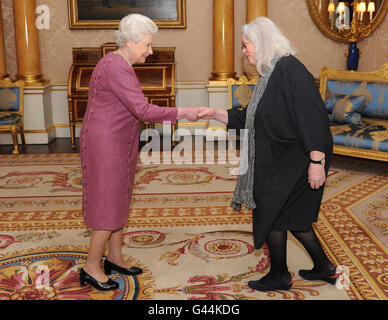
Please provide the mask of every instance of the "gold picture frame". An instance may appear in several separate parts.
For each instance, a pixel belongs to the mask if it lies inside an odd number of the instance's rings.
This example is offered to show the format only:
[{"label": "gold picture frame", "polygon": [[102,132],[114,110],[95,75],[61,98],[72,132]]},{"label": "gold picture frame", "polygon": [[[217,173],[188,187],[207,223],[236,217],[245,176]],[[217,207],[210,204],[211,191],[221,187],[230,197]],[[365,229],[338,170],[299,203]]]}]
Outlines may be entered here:
[{"label": "gold picture frame", "polygon": [[[324,35],[333,40],[340,42],[351,42],[358,41],[369,36],[380,24],[384,19],[388,11],[388,1],[386,0],[380,1],[380,5],[377,10],[376,14],[373,19],[367,27],[363,26],[363,30],[357,29],[355,33],[352,28],[345,33],[341,33],[337,31],[332,29],[329,23],[329,16],[326,8],[324,11],[320,10],[315,0],[306,0],[306,4],[311,17],[313,21],[318,28]],[[328,5],[328,0],[327,0],[325,5]],[[320,6],[327,8],[323,4]]]},{"label": "gold picture frame", "polygon": [[161,28],[182,29],[186,28],[186,0],[68,0],[69,25],[70,29],[117,29],[120,21],[123,17],[130,13],[139,13],[149,17]]}]

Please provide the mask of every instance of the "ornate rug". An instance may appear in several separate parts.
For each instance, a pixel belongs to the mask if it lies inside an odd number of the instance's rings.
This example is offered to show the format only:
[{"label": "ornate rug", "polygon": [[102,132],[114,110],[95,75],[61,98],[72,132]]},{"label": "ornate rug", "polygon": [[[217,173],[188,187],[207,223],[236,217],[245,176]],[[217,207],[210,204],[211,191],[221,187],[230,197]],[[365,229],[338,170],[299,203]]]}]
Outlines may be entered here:
[{"label": "ornate rug", "polygon": [[232,164],[138,164],[133,198],[123,243],[125,257],[131,263],[144,269],[144,274],[132,277],[113,273],[112,278],[121,284],[117,291],[101,292],[89,286],[80,287],[78,274],[86,259],[90,230],[84,225],[81,211],[82,178],[79,154],[52,154],[48,155],[0,155],[0,300],[78,299],[131,300],[201,300],[217,299],[236,300],[386,300],[388,295],[388,168],[384,163],[335,157],[329,176],[319,219],[315,226],[326,251],[334,263],[341,266],[341,278],[335,286],[318,281],[307,281],[299,277],[297,270],[313,266],[305,251],[290,234],[288,244],[288,264],[295,283],[290,291],[256,292],[247,287],[247,281],[258,279],[267,272],[270,262],[266,248],[254,251],[251,227],[251,213],[247,209],[237,213],[229,206],[236,181]]}]

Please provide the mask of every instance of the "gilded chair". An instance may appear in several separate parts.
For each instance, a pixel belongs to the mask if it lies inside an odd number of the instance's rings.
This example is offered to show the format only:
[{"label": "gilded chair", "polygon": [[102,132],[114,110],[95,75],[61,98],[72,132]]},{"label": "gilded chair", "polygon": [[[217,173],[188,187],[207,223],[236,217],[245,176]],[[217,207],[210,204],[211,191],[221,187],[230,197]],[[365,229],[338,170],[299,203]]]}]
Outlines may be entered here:
[{"label": "gilded chair", "polygon": [[382,67],[374,71],[362,72],[357,71],[341,70],[325,67],[320,70],[320,90],[321,96],[325,103],[331,125],[330,128],[333,135],[333,153],[347,156],[370,159],[388,162],[388,63],[384,63]]},{"label": "gilded chair", "polygon": [[256,84],[257,80],[256,78],[250,80],[244,75],[237,80],[230,78],[227,80],[228,90],[228,108],[234,108],[245,109],[248,104],[252,95],[254,88]]},{"label": "gilded chair", "polygon": [[21,136],[22,144],[25,145],[24,126],[24,82],[20,80],[15,82],[11,82],[10,78],[4,78],[0,83],[0,132],[11,133],[13,141],[14,147],[13,154],[19,154],[18,145],[18,132]]},{"label": "gilded chair", "polygon": [[[228,109],[235,108],[242,110],[242,109],[246,108],[251,98],[255,86],[258,78],[249,79],[243,74],[238,80],[231,78],[227,79],[228,93]],[[230,139],[230,147],[232,151],[235,147],[233,144],[233,139]]]}]

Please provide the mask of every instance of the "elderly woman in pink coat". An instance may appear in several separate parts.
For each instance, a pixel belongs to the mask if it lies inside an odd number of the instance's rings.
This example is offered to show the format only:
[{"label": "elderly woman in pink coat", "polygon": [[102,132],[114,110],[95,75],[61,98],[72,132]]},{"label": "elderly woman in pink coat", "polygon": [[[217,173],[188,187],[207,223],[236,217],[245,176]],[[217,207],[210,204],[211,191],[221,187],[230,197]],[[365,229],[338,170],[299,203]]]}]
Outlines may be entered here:
[{"label": "elderly woman in pink coat", "polygon": [[[88,104],[80,135],[82,167],[84,183],[83,190],[83,213],[86,225],[92,229],[87,261],[80,273],[80,282],[83,287],[87,283],[100,290],[113,290],[118,288],[118,283],[108,277],[113,270],[126,275],[133,275],[141,273],[141,269],[130,265],[123,259],[121,250],[123,230],[127,220],[132,193],[138,152],[139,131],[138,126],[139,121],[174,123],[178,119],[185,118],[192,122],[197,120],[198,108],[173,108],[161,107],[149,103],[142,92],[140,84],[132,67],[133,64],[144,63],[147,57],[152,54],[153,35],[159,30],[152,20],[139,14],[130,14],[122,19],[116,33],[119,49],[104,56],[97,65],[90,80]],[[104,271],[100,265],[107,243],[109,249],[107,257],[104,262]]]}]

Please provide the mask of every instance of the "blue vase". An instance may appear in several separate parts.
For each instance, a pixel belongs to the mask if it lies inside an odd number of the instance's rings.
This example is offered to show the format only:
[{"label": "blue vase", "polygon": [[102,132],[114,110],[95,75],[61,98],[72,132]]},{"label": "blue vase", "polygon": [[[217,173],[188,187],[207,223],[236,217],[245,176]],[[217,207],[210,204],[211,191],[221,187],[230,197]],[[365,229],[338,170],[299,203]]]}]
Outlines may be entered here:
[{"label": "blue vase", "polygon": [[357,42],[351,42],[349,45],[347,61],[347,70],[355,70],[355,72],[358,68],[359,56],[359,50],[357,47]]}]

